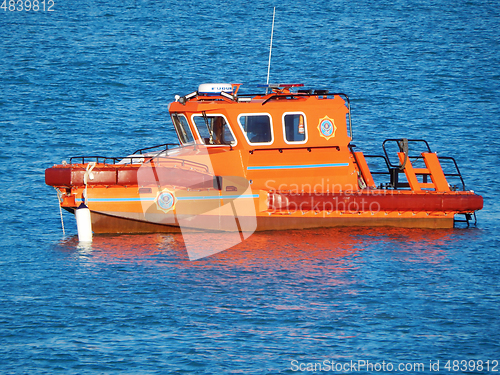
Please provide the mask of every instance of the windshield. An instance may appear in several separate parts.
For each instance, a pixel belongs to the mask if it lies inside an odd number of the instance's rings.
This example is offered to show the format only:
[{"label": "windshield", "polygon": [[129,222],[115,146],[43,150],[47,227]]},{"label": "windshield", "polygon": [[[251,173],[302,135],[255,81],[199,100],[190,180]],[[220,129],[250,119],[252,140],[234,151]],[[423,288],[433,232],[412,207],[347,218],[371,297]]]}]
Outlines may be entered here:
[{"label": "windshield", "polygon": [[180,141],[183,144],[194,142],[194,138],[190,128],[187,120],[185,116],[173,113],[171,117]]},{"label": "windshield", "polygon": [[235,139],[230,127],[225,118],[221,115],[208,115],[204,114],[202,115],[197,115],[193,116],[193,121],[196,127],[201,140],[206,144],[221,145],[235,145]]}]

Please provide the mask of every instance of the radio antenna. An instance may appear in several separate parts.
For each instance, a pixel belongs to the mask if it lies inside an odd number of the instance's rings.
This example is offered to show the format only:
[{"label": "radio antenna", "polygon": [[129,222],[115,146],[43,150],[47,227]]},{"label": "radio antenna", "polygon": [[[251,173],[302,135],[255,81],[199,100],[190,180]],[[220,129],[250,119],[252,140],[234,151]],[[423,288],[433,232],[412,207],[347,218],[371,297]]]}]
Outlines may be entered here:
[{"label": "radio antenna", "polygon": [[[273,7],[273,17],[271,35],[270,46],[269,57],[268,68],[267,77],[267,81],[266,85],[268,86],[269,85],[270,70],[271,60],[272,46],[274,29],[275,13],[275,7]],[[268,88],[267,86],[266,91],[266,95],[268,92]]]}]

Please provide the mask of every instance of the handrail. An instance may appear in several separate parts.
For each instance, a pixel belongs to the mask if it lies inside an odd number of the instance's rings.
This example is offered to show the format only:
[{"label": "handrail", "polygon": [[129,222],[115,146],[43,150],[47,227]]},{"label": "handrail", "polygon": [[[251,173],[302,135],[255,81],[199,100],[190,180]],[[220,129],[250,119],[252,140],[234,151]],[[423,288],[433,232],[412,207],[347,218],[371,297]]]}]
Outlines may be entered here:
[{"label": "handrail", "polygon": [[123,160],[130,159],[130,163],[133,163],[133,160],[142,160],[146,157],[143,155],[134,156],[118,157],[94,156],[90,155],[89,155],[85,155],[87,156],[75,156],[70,158],[70,164],[76,164],[72,161],[75,159],[80,159],[82,162],[77,164],[81,164],[86,164],[85,159],[94,159],[98,164],[101,159],[103,164],[110,164],[105,161],[110,160],[111,160],[112,164],[116,164],[118,162]]},{"label": "handrail", "polygon": [[197,168],[204,169],[206,173],[210,173],[209,167],[205,164],[200,163],[188,160],[177,158],[170,157],[157,161],[153,161],[159,156],[155,156],[155,157],[150,158],[149,157],[147,162],[151,163],[152,162],[158,162],[161,164],[160,165],[164,163],[180,163],[182,167],[192,166]]},{"label": "handrail", "polygon": [[290,97],[290,99],[294,99],[294,97],[300,97],[309,96],[311,95],[296,93],[278,93],[270,95],[267,99],[266,99],[263,101],[261,105],[264,105],[270,101],[270,100],[282,97]]},{"label": "handrail", "polygon": [[258,148],[249,150],[249,153],[252,154],[256,151],[278,151],[281,153],[285,150],[300,150],[300,149],[304,150],[304,149],[310,152],[314,149],[325,149],[334,148],[338,151],[340,150],[340,146],[304,146],[300,147],[289,147],[269,148]]},{"label": "handrail", "polygon": [[[248,93],[248,94],[233,95],[231,99],[236,101],[240,97],[245,98],[264,99],[262,105],[266,104],[270,101],[277,98],[288,98],[292,99],[296,98],[316,96],[317,97],[325,97],[338,95],[339,96],[344,97],[347,103],[348,112],[349,132],[349,137],[353,140],[353,134],[351,114],[350,100],[347,94],[339,92],[335,93],[329,93],[328,90],[299,90],[299,92],[276,93],[268,95],[259,93],[259,94]],[[198,92],[194,92],[179,99],[179,103],[183,104],[190,99],[199,96]],[[209,96],[210,100],[214,100],[214,97],[210,97]]]},{"label": "handrail", "polygon": [[452,157],[439,156],[438,158],[440,161],[443,160],[449,160],[453,161],[457,173],[444,173],[445,176],[454,177],[459,177],[461,181],[463,189],[464,192],[466,189],[465,183],[463,179],[462,175],[460,171],[457,163],[455,159]]},{"label": "handrail", "polygon": [[166,150],[170,149],[167,147],[172,146],[179,146],[179,144],[169,143],[164,143],[166,144],[155,145],[157,146],[152,146],[136,150],[133,154],[141,153],[142,155],[142,151],[148,150],[160,147],[165,147],[165,151]]},{"label": "handrail", "polygon": [[[295,93],[291,92],[287,93],[276,93],[272,94],[261,103],[264,105],[268,102],[273,99],[284,97],[289,97],[292,99],[295,97],[300,97],[323,96],[334,96],[336,95],[345,97],[347,102],[350,102],[348,95],[340,92],[336,93],[330,93],[326,90],[316,90],[313,92],[299,92]],[[248,94],[246,95],[239,95],[242,96],[252,96],[255,94]],[[266,97],[261,95],[254,95],[259,96]]]},{"label": "handrail", "polygon": [[99,162],[100,161],[98,160],[103,159],[103,163],[106,164],[106,160],[113,160],[113,164],[117,163],[115,162],[122,159],[114,157],[99,156],[93,155],[87,155],[85,156],[78,156],[70,157],[70,164],[73,164],[73,160],[76,159],[81,159],[81,164],[85,164],[85,159],[95,159],[98,164]]},{"label": "handrail", "polygon": [[[385,147],[386,143],[389,142],[396,142],[401,151],[402,152],[400,144],[403,140],[403,138],[398,138],[400,139],[387,139],[383,141],[382,146],[385,155],[389,163],[390,167],[395,168],[399,168],[400,166],[399,164],[395,165],[390,162],[390,158]],[[422,139],[407,139],[407,142],[421,142],[425,144],[428,151],[430,153],[432,152],[430,147],[427,141]],[[408,155],[409,158],[417,158],[420,156],[410,156]]]},{"label": "handrail", "polygon": [[[76,156],[70,158],[70,164],[73,164],[73,159],[81,159],[81,164],[85,164],[85,159],[95,159],[98,164],[100,159],[103,160],[103,164],[106,164],[106,160],[112,160],[114,165],[116,165],[116,162],[123,160],[130,159],[130,164],[132,164],[132,160],[138,159],[145,160],[145,162],[151,162],[153,159],[158,158],[159,155],[152,157],[146,157],[142,155],[140,156],[129,156],[122,158],[111,157],[97,156]],[[170,157],[160,161],[160,163],[179,163],[182,167],[186,167],[190,166],[202,169],[208,173],[209,173],[209,168],[207,165],[200,163],[183,159]]]},{"label": "handrail", "polygon": [[385,162],[388,169],[388,171],[386,172],[370,172],[373,174],[385,174],[390,175],[390,163],[387,158],[383,155],[364,155],[365,159],[368,158],[382,158]]},{"label": "handrail", "polygon": [[[370,171],[372,175],[389,175],[393,179],[392,184],[396,183],[398,186],[402,186],[397,180],[395,176],[393,176],[394,170],[398,167],[392,167],[387,157],[383,155],[364,155],[365,158],[381,158],[384,160],[388,170],[386,171]],[[466,186],[464,180],[457,163],[453,157],[442,156],[438,156],[439,161],[452,161],[457,172],[458,173],[447,173],[443,172],[446,177],[459,177],[462,185],[463,191],[466,191]],[[423,159],[423,156],[411,156],[410,159]],[[429,172],[423,175],[431,175]],[[393,188],[397,188],[396,186],[392,186]],[[401,174],[402,172],[397,171]]]},{"label": "handrail", "polygon": [[179,146],[179,144],[170,143],[166,143],[162,144],[139,149],[132,153],[132,155],[139,154],[136,156],[117,157],[113,157],[98,155],[94,155],[74,156],[70,158],[70,164],[73,164],[73,160],[77,159],[81,159],[81,164],[85,164],[85,159],[94,159],[98,164],[101,159],[105,165],[106,161],[111,160],[115,165],[119,161],[130,159],[130,163],[133,163],[133,160],[140,160],[146,157],[141,153],[144,151],[161,147],[166,147],[160,151],[160,153],[169,149],[168,146]]}]

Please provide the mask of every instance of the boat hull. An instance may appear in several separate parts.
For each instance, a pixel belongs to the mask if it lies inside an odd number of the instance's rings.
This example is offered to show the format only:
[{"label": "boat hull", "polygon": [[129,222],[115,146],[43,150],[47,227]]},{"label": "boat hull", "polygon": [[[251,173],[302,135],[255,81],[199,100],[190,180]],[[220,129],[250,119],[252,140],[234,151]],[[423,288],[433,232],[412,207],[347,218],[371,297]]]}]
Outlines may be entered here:
[{"label": "boat hull", "polygon": [[[355,226],[421,228],[453,228],[455,215],[472,213],[482,208],[483,204],[482,197],[472,192],[450,192],[444,193],[428,192],[416,193],[405,191],[365,190],[364,191],[323,194],[285,194],[262,192],[252,195],[249,200],[253,210],[244,209],[237,210],[224,199],[217,199],[217,209],[199,213],[197,216],[191,212],[173,212],[163,213],[151,204],[146,212],[142,212],[146,206],[140,204],[98,203],[90,203],[93,233],[150,233],[159,232],[174,233],[189,230],[230,231],[245,231],[248,227],[252,231],[283,230],[328,227]],[[67,205],[66,209],[71,212],[75,208]],[[242,225],[254,221],[255,225]]]},{"label": "boat hull", "polygon": [[[388,227],[411,228],[433,228],[438,229],[453,228],[454,224],[454,215],[449,214],[441,216],[427,216],[408,214],[395,214],[384,217],[371,217],[359,215],[344,215],[324,217],[322,216],[316,217],[280,216],[282,217],[260,216],[257,217],[257,231],[304,229],[336,227]],[[179,226],[159,224],[109,215],[95,212],[91,212],[92,224],[92,229],[94,233],[102,234],[143,233],[182,233]]]}]

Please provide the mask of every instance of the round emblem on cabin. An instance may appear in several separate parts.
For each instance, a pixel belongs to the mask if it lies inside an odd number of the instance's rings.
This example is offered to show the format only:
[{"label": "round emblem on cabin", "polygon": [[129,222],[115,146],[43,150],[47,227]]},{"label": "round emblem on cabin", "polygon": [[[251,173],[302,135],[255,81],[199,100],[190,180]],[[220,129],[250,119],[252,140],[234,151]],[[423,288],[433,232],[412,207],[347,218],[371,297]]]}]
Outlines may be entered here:
[{"label": "round emblem on cabin", "polygon": [[158,209],[163,211],[166,213],[174,208],[176,201],[175,195],[171,192],[168,190],[164,190],[158,194],[156,200],[157,207]]},{"label": "round emblem on cabin", "polygon": [[325,116],[325,117],[319,120],[319,124],[318,127],[320,134],[321,137],[323,137],[327,140],[331,139],[329,138],[335,137],[335,135],[337,128],[335,124],[333,119],[332,119],[327,116]]}]

